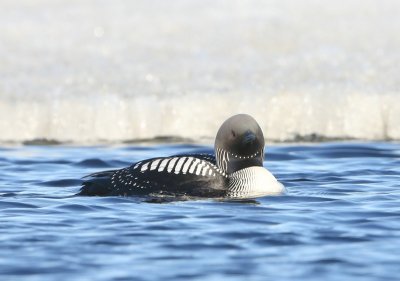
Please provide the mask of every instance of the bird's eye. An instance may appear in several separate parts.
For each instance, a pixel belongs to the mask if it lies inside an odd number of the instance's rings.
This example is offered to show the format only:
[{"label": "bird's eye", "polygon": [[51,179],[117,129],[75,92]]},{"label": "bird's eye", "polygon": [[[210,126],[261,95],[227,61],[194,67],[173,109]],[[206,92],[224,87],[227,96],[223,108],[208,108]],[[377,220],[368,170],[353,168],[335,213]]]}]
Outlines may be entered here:
[{"label": "bird's eye", "polygon": [[231,130],[232,136],[235,137],[236,137],[236,135],[235,131]]}]

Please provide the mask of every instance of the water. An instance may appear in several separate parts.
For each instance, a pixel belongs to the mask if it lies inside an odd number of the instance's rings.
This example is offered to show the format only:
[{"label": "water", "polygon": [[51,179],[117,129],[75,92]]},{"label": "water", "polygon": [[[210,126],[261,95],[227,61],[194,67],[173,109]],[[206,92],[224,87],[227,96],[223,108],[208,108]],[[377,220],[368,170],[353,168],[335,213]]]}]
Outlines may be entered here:
[{"label": "water", "polygon": [[230,116],[242,112],[249,113],[257,119],[270,140],[289,140],[312,134],[329,138],[351,138],[375,140],[400,140],[400,52],[400,16],[400,2],[396,0],[349,0],[327,1],[305,0],[251,0],[247,1],[215,0],[135,0],[98,1],[42,0],[1,0],[0,6],[0,142],[15,142],[40,138],[80,142],[117,141],[171,135],[198,139],[202,137],[213,138],[221,122]]},{"label": "water", "polygon": [[[400,2],[396,0],[346,0],[328,1],[306,0],[171,0],[99,1],[87,0],[1,0],[0,5],[0,280],[289,280],[399,280],[400,229],[399,185],[400,96]],[[207,200],[150,203],[148,198],[97,197],[76,197],[82,176],[92,172],[122,167],[141,159],[187,152],[212,152],[210,144],[222,122],[236,113],[250,113],[260,124],[267,139],[275,144],[269,147],[265,164],[287,188],[287,195],[260,198],[255,201],[231,202]],[[346,142],[303,144],[298,142],[338,139]]]},{"label": "water", "polygon": [[133,197],[76,197],[81,177],[91,172],[122,167],[140,159],[186,152],[212,152],[211,146],[170,144],[99,146],[1,146],[0,151],[0,280],[235,280],[398,280],[400,243],[400,147],[398,143],[371,142],[334,142],[319,144],[268,145],[265,165],[287,188],[287,194],[281,196],[265,197],[253,201],[231,202],[208,200],[169,202],[163,204],[147,203],[145,198]]}]

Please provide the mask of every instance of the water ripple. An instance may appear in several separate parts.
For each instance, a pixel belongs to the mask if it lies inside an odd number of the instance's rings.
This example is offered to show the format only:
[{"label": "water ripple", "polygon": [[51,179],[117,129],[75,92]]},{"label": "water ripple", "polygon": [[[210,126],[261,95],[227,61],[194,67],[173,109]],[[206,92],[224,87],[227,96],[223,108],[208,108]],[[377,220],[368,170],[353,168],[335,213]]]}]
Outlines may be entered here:
[{"label": "water ripple", "polygon": [[274,146],[267,148],[265,165],[288,187],[285,195],[259,198],[255,200],[222,200],[164,201],[165,204],[148,204],[149,199],[141,197],[89,197],[73,196],[79,188],[82,176],[99,170],[123,167],[143,158],[183,153],[212,153],[210,146],[193,145],[172,145],[96,147],[28,146],[0,150],[4,154],[0,159],[0,233],[1,241],[0,276],[2,280],[45,280],[64,279],[88,280],[100,275],[99,280],[186,280],[191,278],[195,280],[262,280],[269,279],[302,280],[388,280],[399,274],[397,250],[400,246],[400,194],[399,145],[395,143],[324,143],[326,144]]}]

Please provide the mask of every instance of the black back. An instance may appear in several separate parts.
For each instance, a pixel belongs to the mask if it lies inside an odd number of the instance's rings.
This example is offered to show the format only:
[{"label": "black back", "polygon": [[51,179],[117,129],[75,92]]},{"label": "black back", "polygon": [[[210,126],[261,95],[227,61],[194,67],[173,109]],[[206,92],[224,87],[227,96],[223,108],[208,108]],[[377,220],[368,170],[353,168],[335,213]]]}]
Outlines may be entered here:
[{"label": "black back", "polygon": [[226,193],[226,178],[222,172],[217,168],[214,156],[210,155],[196,154],[198,155],[180,155],[148,159],[134,164],[129,167],[122,169],[102,172],[89,175],[83,183],[79,195],[95,195],[99,196],[114,195],[128,196],[131,195],[149,195],[153,194],[178,195],[184,195],[204,197],[223,197]]}]

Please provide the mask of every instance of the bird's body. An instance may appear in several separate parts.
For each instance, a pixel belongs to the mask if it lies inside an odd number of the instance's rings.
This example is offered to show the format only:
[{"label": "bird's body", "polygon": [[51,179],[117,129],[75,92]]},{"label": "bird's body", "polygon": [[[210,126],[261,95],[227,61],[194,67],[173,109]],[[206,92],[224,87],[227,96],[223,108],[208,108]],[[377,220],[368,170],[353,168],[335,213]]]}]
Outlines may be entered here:
[{"label": "bird's body", "polygon": [[[141,161],[123,169],[101,172],[89,175],[82,185],[80,195],[114,196],[118,195],[123,196],[157,194],[178,196],[183,195],[213,198],[219,197],[240,198],[252,198],[272,194],[280,194],[283,190],[283,185],[279,183],[271,173],[262,167],[264,152],[264,139],[261,131],[254,119],[247,115],[236,115],[227,120],[222,126],[217,135],[215,151],[217,156],[205,154],[182,155],[154,158]],[[230,124],[231,119],[238,119],[246,121],[252,125],[256,124],[255,130],[247,130],[243,133],[237,128],[237,123],[233,122],[234,126]],[[233,147],[226,145],[219,139],[221,136],[233,139],[227,142]],[[246,124],[239,123],[245,129]],[[227,129],[229,136],[225,134]],[[231,144],[235,141],[239,144]]]},{"label": "bird's body", "polygon": [[[207,193],[209,197],[223,197],[226,192],[222,187],[226,184],[226,175],[215,165],[215,158],[211,155],[194,155],[181,155],[148,159],[134,164],[129,167],[118,170],[102,172],[90,175],[88,180],[83,183],[84,187],[80,193],[86,195],[126,195],[169,194],[173,194],[197,196],[203,196]],[[101,180],[105,181],[100,189],[99,184]]]}]

